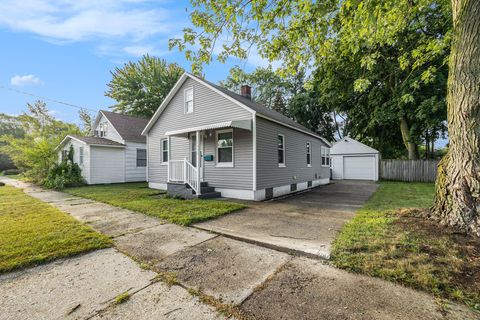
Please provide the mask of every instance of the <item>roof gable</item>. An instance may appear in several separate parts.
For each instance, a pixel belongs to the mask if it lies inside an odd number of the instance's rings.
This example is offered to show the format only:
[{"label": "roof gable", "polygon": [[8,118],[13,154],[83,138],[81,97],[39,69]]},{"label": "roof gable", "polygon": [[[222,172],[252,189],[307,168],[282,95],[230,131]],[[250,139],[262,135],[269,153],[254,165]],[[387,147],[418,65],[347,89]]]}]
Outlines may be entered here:
[{"label": "roof gable", "polygon": [[333,144],[330,150],[330,154],[334,155],[335,154],[358,154],[375,153],[379,153],[379,151],[352,138],[347,136]]},{"label": "roof gable", "polygon": [[264,118],[292,128],[315,137],[322,140],[329,145],[331,144],[327,140],[287,117],[273,110],[267,108],[262,105],[222,87],[188,73],[184,73],[177,82],[148,123],[142,133],[144,135],[148,133],[177,92],[182,86],[185,81],[189,78],[201,83],[239,106],[245,109],[251,113]]},{"label": "roof gable", "polygon": [[97,123],[102,115],[108,120],[120,136],[126,141],[142,143],[146,143],[146,137],[142,135],[142,131],[148,123],[148,119],[146,118],[136,117],[117,113],[108,111],[100,110],[95,123],[95,127],[98,123]]}]

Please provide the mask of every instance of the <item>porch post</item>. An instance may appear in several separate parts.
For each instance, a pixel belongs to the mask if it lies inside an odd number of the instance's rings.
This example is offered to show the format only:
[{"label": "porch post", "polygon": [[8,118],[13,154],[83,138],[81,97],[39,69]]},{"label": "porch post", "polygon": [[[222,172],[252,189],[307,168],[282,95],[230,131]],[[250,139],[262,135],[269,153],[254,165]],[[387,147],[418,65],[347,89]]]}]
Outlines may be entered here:
[{"label": "porch post", "polygon": [[197,172],[196,170],[197,177],[196,181],[197,179],[198,186],[197,195],[199,195],[201,194],[201,190],[200,171],[200,147],[200,131],[197,130],[196,133],[196,162]]},{"label": "porch post", "polygon": [[[167,182],[170,182],[170,161],[171,157],[170,155],[171,151],[170,140],[170,136],[167,136],[167,146],[168,150],[167,155]],[[163,157],[163,151],[162,149],[162,154],[159,156]]]}]

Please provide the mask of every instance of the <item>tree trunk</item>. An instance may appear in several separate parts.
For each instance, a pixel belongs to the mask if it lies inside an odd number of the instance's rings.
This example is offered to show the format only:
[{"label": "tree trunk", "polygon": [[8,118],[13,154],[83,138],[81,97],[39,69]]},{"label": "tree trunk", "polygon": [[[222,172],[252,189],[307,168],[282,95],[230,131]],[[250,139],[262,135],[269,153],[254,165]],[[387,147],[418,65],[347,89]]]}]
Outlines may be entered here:
[{"label": "tree trunk", "polygon": [[447,109],[448,127],[450,142],[448,152],[439,164],[436,185],[436,192],[435,203],[432,209],[432,215],[445,225],[450,225],[480,237],[480,102],[480,0],[452,0],[454,33],[450,57],[447,99]]},{"label": "tree trunk", "polygon": [[402,136],[402,139],[406,148],[408,152],[408,159],[413,160],[417,159],[417,147],[415,143],[411,141],[410,137],[410,133],[408,125],[406,118],[402,116],[400,119],[400,128]]}]

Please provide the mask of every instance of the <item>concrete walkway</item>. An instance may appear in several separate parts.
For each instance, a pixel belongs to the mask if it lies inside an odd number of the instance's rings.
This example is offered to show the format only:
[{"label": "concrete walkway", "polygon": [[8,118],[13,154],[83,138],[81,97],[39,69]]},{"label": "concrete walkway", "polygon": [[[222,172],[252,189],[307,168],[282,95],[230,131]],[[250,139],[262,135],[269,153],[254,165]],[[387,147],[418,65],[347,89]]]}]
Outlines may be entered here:
[{"label": "concrete walkway", "polygon": [[[351,274],[332,267],[319,260],[293,256],[282,252],[227,238],[197,229],[178,226],[134,212],[59,192],[45,190],[19,181],[5,180],[9,184],[24,188],[25,192],[57,207],[114,239],[116,249],[107,249],[0,276],[0,319],[36,318],[41,319],[91,319],[225,319],[211,307],[201,303],[198,298],[190,295],[186,289],[195,289],[215,298],[219,303],[234,304],[249,315],[265,319],[480,319],[480,315],[463,306],[451,304],[447,313],[442,313],[432,296],[377,279]],[[157,274],[170,274],[179,285],[170,286],[155,281]],[[126,291],[131,292],[131,298],[123,304],[112,304],[113,298]],[[148,266],[152,270],[143,270],[129,257]]]}]

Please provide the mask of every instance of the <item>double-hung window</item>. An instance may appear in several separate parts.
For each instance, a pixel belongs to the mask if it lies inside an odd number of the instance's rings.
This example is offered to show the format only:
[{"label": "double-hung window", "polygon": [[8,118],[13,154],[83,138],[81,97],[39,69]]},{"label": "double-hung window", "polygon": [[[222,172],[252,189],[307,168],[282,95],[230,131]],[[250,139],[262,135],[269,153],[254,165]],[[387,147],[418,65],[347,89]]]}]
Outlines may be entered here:
[{"label": "double-hung window", "polygon": [[82,165],[83,165],[84,161],[84,147],[79,147],[79,164]]},{"label": "double-hung window", "polygon": [[147,163],[147,153],[146,149],[136,149],[136,166],[139,167],[146,167]]},{"label": "double-hung window", "polygon": [[330,165],[330,149],[327,147],[323,147],[322,145],[321,150],[321,165],[327,167],[331,166]]},{"label": "double-hung window", "polygon": [[285,167],[285,136],[282,134],[278,134],[277,138],[278,142],[278,166],[281,167]]},{"label": "double-hung window", "polygon": [[311,144],[312,143],[308,142],[306,144],[306,155],[307,167],[311,167]]},{"label": "double-hung window", "polygon": [[184,104],[185,111],[183,112],[187,113],[191,113],[194,111],[193,98],[193,87],[185,89],[184,94],[185,106]]},{"label": "double-hung window", "polygon": [[68,156],[68,150],[64,149],[63,151],[62,149],[61,155],[61,159],[62,161],[66,161]]},{"label": "double-hung window", "polygon": [[169,150],[168,139],[162,139],[161,142],[161,162],[164,163],[168,163],[169,157],[168,152],[169,154]]},{"label": "double-hung window", "polygon": [[233,167],[234,155],[233,146],[234,148],[233,141],[233,132],[232,128],[227,130],[216,131],[217,151],[217,166],[229,167]]}]

